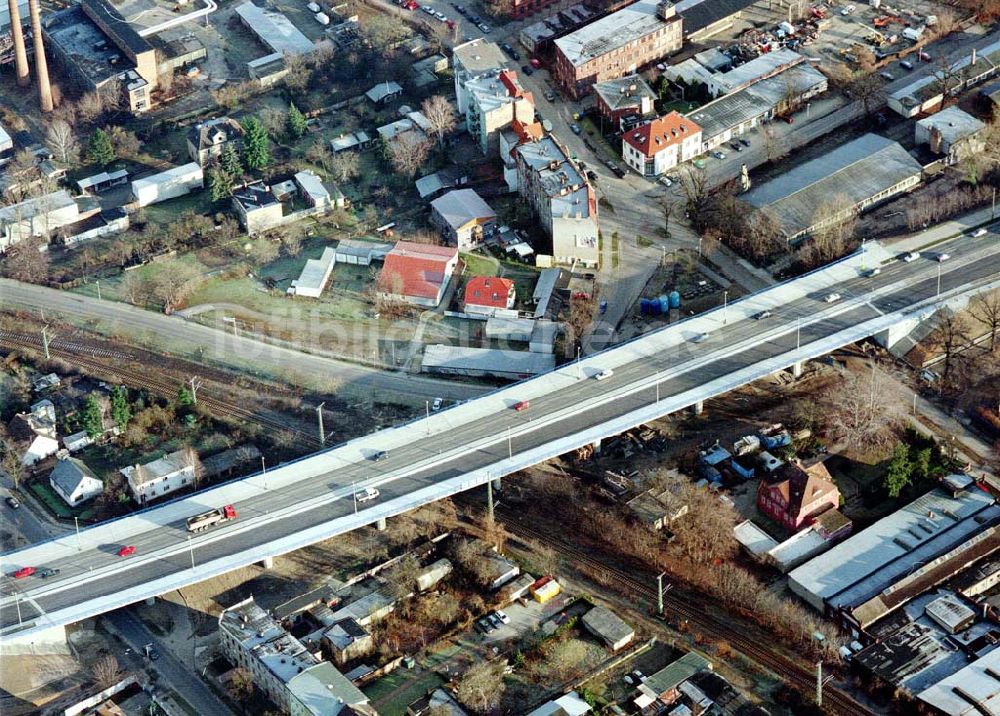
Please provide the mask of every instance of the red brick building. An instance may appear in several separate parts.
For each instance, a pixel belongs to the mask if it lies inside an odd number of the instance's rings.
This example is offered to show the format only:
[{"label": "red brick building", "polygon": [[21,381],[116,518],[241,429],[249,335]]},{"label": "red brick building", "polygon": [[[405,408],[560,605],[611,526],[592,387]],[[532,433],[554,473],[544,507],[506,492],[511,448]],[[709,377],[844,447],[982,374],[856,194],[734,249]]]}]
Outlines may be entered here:
[{"label": "red brick building", "polygon": [[498,277],[474,276],[468,280],[465,289],[464,298],[465,312],[470,313],[492,314],[497,310],[509,309],[513,307],[516,298],[515,285],[512,280]]},{"label": "red brick building", "polygon": [[520,19],[531,15],[556,3],[556,0],[513,0],[512,15],[513,19]]},{"label": "red brick building", "polygon": [[[644,117],[652,116],[657,95],[640,76],[632,74],[619,78],[594,84],[593,90],[596,96],[596,106],[603,119],[617,129],[624,129],[623,124],[635,124]],[[632,117],[632,122],[621,122]]]},{"label": "red brick building", "polygon": [[571,96],[577,99],[589,93],[595,83],[623,77],[680,50],[683,42],[682,19],[675,12],[670,0],[638,0],[638,1],[581,28],[555,41],[555,78]]},{"label": "red brick building", "polygon": [[796,463],[786,463],[771,473],[764,475],[759,483],[757,495],[757,507],[765,514],[788,529],[794,531],[810,524],[816,516],[829,509],[840,507],[840,492],[821,462],[804,469]]}]

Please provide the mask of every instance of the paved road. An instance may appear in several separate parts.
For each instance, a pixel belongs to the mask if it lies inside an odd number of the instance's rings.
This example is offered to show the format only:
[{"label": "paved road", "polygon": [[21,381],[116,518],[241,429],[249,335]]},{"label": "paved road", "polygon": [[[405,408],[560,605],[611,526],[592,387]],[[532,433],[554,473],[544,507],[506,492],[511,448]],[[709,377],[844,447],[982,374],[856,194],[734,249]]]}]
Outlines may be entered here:
[{"label": "paved road", "polygon": [[[1,522],[5,530],[13,530],[29,543],[36,543],[48,540],[56,536],[64,534],[68,528],[62,525],[51,524],[36,515],[28,504],[22,500],[20,508],[12,509],[4,501],[0,506]],[[0,500],[4,500],[11,495],[14,487],[13,482],[5,471],[0,470]]]},{"label": "paved road", "polygon": [[[671,326],[572,366],[398,428],[383,431],[273,471],[172,502],[136,515],[85,530],[80,543],[68,538],[5,555],[5,568],[59,566],[62,574],[49,580],[0,578],[0,627],[19,630],[19,622],[31,622],[40,611],[53,621],[105,609],[130,588],[129,598],[165,590],[166,579],[191,581],[325,538],[461,489],[470,474],[496,476],[509,471],[521,455],[536,461],[594,439],[568,444],[587,432],[611,434],[605,426],[615,421],[632,421],[639,410],[662,415],[729,389],[749,378],[733,378],[772,360],[787,366],[787,357],[800,346],[817,356],[859,336],[857,327],[872,321],[894,322],[898,311],[947,291],[1000,277],[1000,242],[995,234],[979,239],[961,238],[940,246],[953,257],[942,264],[925,257],[910,264],[891,260],[877,277],[863,277],[859,268],[871,265],[876,253],[865,254],[716,312]],[[191,537],[185,528],[185,517],[233,501],[240,516],[235,522]],[[352,498],[356,484],[377,484],[383,495],[372,503],[356,504]],[[765,304],[774,314],[761,321],[746,317]],[[138,547],[132,558],[117,558],[117,549],[126,544]],[[587,378],[612,365],[615,375],[602,381]],[[516,401],[529,396],[531,406],[521,413],[510,409]],[[834,287],[843,298],[832,304],[822,300]],[[702,330],[711,330],[703,342],[691,342]],[[389,451],[385,460],[371,461],[379,450]],[[775,370],[768,363],[761,374]]]},{"label": "paved road", "polygon": [[[207,716],[229,716],[233,713],[197,675],[190,670],[195,664],[184,664],[167,649],[128,607],[107,613],[103,617],[137,655],[151,668],[158,672],[164,680],[166,686],[178,694],[198,713]],[[144,658],[144,646],[151,643],[161,657],[154,661],[150,661]]]},{"label": "paved road", "polygon": [[183,347],[188,354],[201,348],[203,359],[241,368],[249,366],[281,377],[288,382],[294,381],[296,375],[318,375],[343,381],[345,386],[424,399],[436,397],[458,400],[480,395],[489,389],[479,386],[385,371],[294,350],[231,334],[179,318],[143,310],[127,304],[112,302],[0,278],[0,305],[9,310],[23,310],[38,314],[43,310],[49,318],[62,314],[100,322],[99,331],[112,335],[119,332],[128,335],[137,335],[146,332]]}]

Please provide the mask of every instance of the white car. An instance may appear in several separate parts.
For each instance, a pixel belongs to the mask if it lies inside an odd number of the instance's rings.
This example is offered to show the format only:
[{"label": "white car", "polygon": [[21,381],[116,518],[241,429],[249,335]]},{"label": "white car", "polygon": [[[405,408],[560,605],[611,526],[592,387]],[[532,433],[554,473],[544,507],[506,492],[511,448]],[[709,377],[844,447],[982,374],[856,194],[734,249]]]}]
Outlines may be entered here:
[{"label": "white car", "polygon": [[914,261],[920,258],[920,253],[915,251],[906,254],[902,256],[902,261],[909,263]]},{"label": "white car", "polygon": [[435,15],[435,11],[432,6],[426,5],[421,7],[421,9],[426,13],[433,16]]},{"label": "white car", "polygon": [[377,499],[380,495],[380,491],[376,488],[367,487],[362,490],[356,492],[354,496],[356,501],[359,503],[363,503]]},{"label": "white car", "polygon": [[605,369],[595,375],[595,379],[599,381],[607,379],[613,376],[613,370],[609,369]]},{"label": "white car", "polygon": [[878,276],[881,272],[881,268],[876,267],[868,270],[864,272],[864,277],[873,277]]},{"label": "white car", "polygon": [[692,342],[699,343],[703,342],[708,339],[710,334],[706,332],[703,332],[698,334],[692,338]]},{"label": "white car", "polygon": [[435,10],[434,15],[438,20],[439,20],[443,22],[447,20],[447,18],[443,13],[436,11]]},{"label": "white car", "polygon": [[823,300],[827,303],[831,303],[839,301],[841,298],[841,294],[834,292],[825,296]]},{"label": "white car", "polygon": [[658,181],[662,184],[667,187],[671,187],[673,183],[669,177],[664,175],[659,177]]},{"label": "white car", "polygon": [[431,405],[431,410],[434,412],[440,411],[443,406],[443,399],[439,397],[434,399]]},{"label": "white car", "polygon": [[983,236],[987,234],[988,232],[986,228],[979,228],[974,232],[970,235],[974,238],[978,238]]},{"label": "white car", "polygon": [[950,255],[948,253],[944,253],[942,252],[943,253],[938,253],[935,258],[938,262],[942,262],[946,261],[950,259]]},{"label": "white car", "polygon": [[501,623],[505,624],[509,624],[511,620],[507,614],[501,610],[494,611],[494,614],[500,621]]}]

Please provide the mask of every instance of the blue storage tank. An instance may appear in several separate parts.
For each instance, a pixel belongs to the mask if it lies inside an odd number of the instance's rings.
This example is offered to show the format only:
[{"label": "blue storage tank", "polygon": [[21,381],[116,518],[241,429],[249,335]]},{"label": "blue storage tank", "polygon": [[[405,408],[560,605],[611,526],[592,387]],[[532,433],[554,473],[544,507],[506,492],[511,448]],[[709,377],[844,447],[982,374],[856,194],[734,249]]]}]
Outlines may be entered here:
[{"label": "blue storage tank", "polygon": [[669,303],[667,295],[661,295],[657,300],[660,305],[661,313],[665,314],[669,312]]},{"label": "blue storage tank", "polygon": [[648,315],[650,312],[650,302],[646,299],[640,299],[640,311],[641,315]]},{"label": "blue storage tank", "polygon": [[670,308],[675,309],[680,308],[681,304],[681,296],[678,291],[671,291],[668,296]]},{"label": "blue storage tank", "polygon": [[657,316],[662,313],[661,306],[658,300],[650,300],[650,307],[652,315]]}]

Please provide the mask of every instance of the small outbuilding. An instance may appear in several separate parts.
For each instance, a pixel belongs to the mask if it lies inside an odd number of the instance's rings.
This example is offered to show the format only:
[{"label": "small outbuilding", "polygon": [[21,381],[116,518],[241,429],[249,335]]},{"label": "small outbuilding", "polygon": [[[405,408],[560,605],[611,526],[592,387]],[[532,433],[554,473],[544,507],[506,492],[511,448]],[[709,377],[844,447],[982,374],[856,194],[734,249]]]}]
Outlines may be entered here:
[{"label": "small outbuilding", "polygon": [[601,606],[595,606],[586,613],[582,619],[583,625],[588,631],[601,640],[613,651],[617,651],[632,642],[635,636],[635,630],[608,608]]}]

